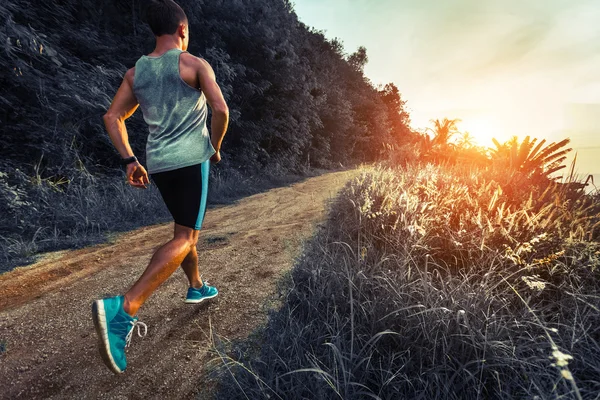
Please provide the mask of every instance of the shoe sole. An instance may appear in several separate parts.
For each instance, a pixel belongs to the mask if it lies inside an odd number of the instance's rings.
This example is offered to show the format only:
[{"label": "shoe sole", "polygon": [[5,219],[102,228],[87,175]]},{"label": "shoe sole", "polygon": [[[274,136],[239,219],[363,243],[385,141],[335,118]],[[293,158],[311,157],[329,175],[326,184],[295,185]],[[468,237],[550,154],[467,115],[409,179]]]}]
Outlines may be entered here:
[{"label": "shoe sole", "polygon": [[205,300],[214,298],[215,297],[219,294],[217,292],[215,295],[204,297],[200,299],[196,300],[192,300],[186,299],[185,302],[187,304],[196,304],[200,303]]},{"label": "shoe sole", "polygon": [[108,340],[108,336],[105,310],[102,300],[97,300],[92,305],[92,315],[95,328],[98,338],[99,349],[101,357],[106,366],[114,373],[117,374],[124,372],[116,364],[110,350],[110,345]]}]

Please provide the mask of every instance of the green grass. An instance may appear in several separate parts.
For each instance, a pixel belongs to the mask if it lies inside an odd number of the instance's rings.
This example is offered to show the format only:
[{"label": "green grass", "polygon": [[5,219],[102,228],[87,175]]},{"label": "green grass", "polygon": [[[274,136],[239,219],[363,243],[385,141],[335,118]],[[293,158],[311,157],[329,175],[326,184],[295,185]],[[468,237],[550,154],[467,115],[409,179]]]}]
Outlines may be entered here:
[{"label": "green grass", "polygon": [[533,187],[500,171],[484,171],[426,165],[397,169],[369,169],[347,186],[331,209],[327,225],[311,240],[294,268],[282,308],[271,314],[255,345],[261,350],[244,355],[251,344],[242,343],[222,354],[221,383],[217,399],[384,399],[597,398],[600,388],[600,254],[597,197],[574,197],[559,186]]}]

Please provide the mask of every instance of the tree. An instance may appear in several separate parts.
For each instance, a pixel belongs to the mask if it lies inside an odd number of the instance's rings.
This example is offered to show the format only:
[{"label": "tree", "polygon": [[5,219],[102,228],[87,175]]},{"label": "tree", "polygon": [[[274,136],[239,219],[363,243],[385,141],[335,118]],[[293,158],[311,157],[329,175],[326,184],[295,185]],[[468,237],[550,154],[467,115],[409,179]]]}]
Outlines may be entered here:
[{"label": "tree", "polygon": [[364,46],[360,46],[357,51],[350,55],[347,60],[350,65],[356,70],[361,72],[364,70],[364,66],[368,63],[368,57],[366,52],[366,48]]},{"label": "tree", "polygon": [[457,142],[456,141],[456,146],[461,149],[469,149],[475,146],[475,139],[468,131],[464,131],[466,132],[461,133],[461,135]]},{"label": "tree", "polygon": [[392,138],[390,145],[401,146],[414,139],[414,135],[409,127],[410,123],[410,118],[409,114],[404,108],[406,101],[402,100],[398,87],[393,83],[389,83],[379,89],[379,95],[386,108],[388,121],[391,130],[390,134]]},{"label": "tree", "polygon": [[436,147],[443,148],[447,147],[452,136],[459,133],[456,123],[460,122],[460,119],[452,119],[444,118],[442,122],[438,119],[432,120],[431,121],[434,125],[434,129],[428,128],[428,131],[431,131],[434,135],[432,142],[432,146]]}]

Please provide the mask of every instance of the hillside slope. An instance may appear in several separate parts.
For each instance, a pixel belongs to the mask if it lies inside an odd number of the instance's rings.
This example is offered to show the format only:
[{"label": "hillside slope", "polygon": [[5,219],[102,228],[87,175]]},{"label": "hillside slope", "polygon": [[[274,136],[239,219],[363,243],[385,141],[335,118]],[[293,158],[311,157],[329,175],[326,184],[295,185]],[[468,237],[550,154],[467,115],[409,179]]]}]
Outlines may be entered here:
[{"label": "hillside slope", "polygon": [[[77,208],[98,185],[98,180],[121,175],[119,157],[106,132],[102,119],[127,69],[133,67],[139,56],[152,52],[155,40],[143,17],[145,0],[65,0],[46,2],[27,0],[5,0],[0,5],[0,19],[6,22],[0,33],[0,42],[4,44],[0,61],[0,246],[0,263],[25,258],[35,252],[59,249],[73,245],[68,238],[99,229],[114,230],[109,221],[93,214],[95,207]],[[366,53],[361,62],[347,62],[350,58],[339,41],[326,39],[323,33],[309,28],[299,20],[288,0],[249,0],[227,1],[179,0],[190,21],[190,52],[211,62],[230,109],[230,125],[222,149],[223,161],[214,168],[214,174],[225,176],[284,176],[290,172],[302,173],[311,168],[329,168],[385,158],[393,145],[406,142],[410,134],[408,115],[398,89],[392,84],[377,88],[362,74]],[[132,148],[144,165],[147,128],[139,110],[126,122]],[[119,195],[120,188],[108,187],[95,203],[106,204]],[[56,203],[77,211],[65,214],[57,211]],[[137,222],[128,215],[123,215],[125,222]]]}]

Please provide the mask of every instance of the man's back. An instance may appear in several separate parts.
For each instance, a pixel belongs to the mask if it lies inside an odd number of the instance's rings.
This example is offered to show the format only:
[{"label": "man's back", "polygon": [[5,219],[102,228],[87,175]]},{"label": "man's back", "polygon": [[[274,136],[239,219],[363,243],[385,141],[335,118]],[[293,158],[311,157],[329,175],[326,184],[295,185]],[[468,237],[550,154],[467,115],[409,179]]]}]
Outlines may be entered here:
[{"label": "man's back", "polygon": [[[180,72],[180,56],[186,52],[174,47],[157,56],[143,56],[136,62],[133,84],[133,91],[140,105],[145,120],[149,127],[149,134],[146,147],[147,166],[150,174],[172,170],[203,162],[211,157],[215,152],[210,140],[206,122],[208,112],[204,93],[184,80]],[[185,68],[189,79],[189,68]]]}]

